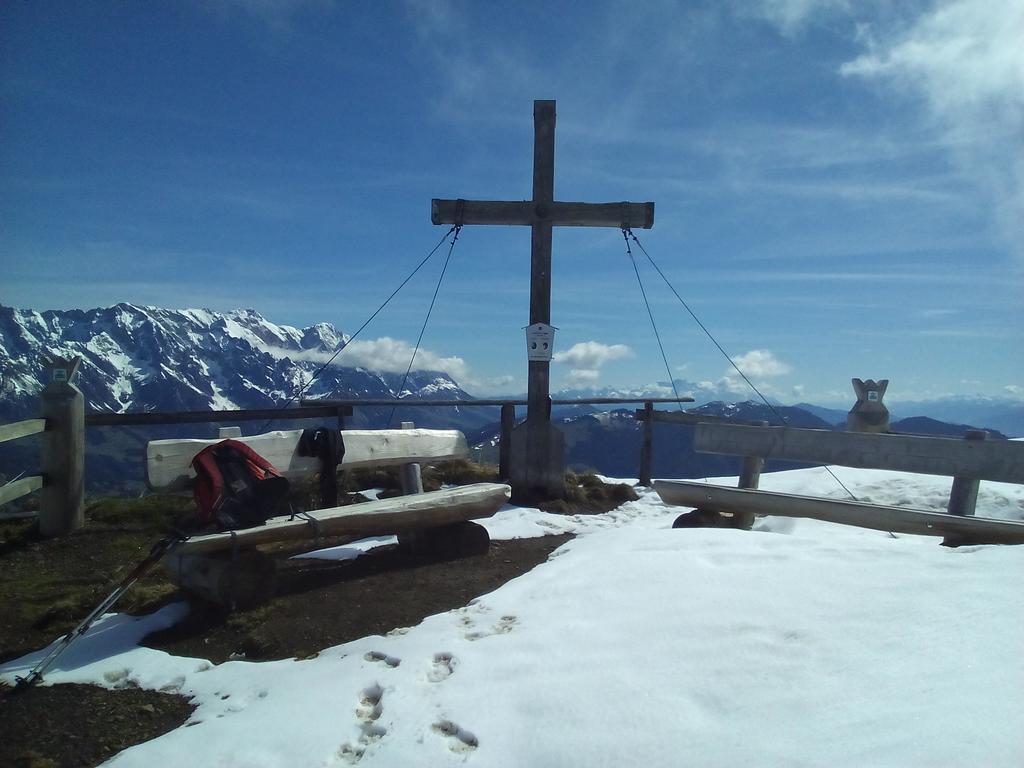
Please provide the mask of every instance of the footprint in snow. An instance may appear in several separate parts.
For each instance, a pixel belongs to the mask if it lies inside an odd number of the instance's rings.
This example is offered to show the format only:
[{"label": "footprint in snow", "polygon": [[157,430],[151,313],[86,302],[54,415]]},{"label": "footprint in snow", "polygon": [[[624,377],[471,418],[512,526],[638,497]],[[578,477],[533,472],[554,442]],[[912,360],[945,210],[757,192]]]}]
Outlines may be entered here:
[{"label": "footprint in snow", "polygon": [[453,673],[456,662],[455,657],[449,653],[438,653],[434,655],[431,667],[426,676],[430,682],[440,682],[448,678]]},{"label": "footprint in snow", "polygon": [[364,655],[364,660],[372,662],[382,662],[388,666],[393,668],[399,666],[401,662],[401,658],[394,657],[378,651],[370,651]]},{"label": "footprint in snow", "polygon": [[337,753],[338,758],[344,763],[353,765],[359,762],[370,748],[386,735],[387,730],[377,722],[383,713],[382,701],[384,693],[383,689],[379,684],[375,683],[362,691],[355,711],[359,735],[354,742],[346,742],[341,745]]},{"label": "footprint in snow", "polygon": [[506,634],[512,631],[512,629],[518,622],[517,617],[510,615],[504,615],[495,623],[490,631],[477,631],[468,633],[464,636],[467,640],[474,641],[487,637],[500,634]]},{"label": "footprint in snow", "polygon": [[476,736],[472,733],[462,728],[453,722],[448,720],[441,720],[432,726],[433,731],[447,738],[449,747],[453,752],[460,753],[465,753],[474,750],[479,746],[479,742]]}]

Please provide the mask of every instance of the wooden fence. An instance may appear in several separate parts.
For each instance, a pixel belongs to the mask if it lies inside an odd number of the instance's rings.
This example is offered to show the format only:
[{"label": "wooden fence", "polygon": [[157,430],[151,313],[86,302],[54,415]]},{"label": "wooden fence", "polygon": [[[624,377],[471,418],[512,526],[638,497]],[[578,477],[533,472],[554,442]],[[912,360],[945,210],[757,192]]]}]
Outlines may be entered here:
[{"label": "wooden fence", "polygon": [[351,408],[340,406],[280,409],[252,409],[190,412],[102,413],[85,413],[81,391],[65,382],[55,382],[44,390],[42,400],[43,417],[0,426],[0,443],[35,434],[44,434],[41,453],[42,472],[38,475],[20,477],[0,487],[0,506],[38,490],[43,492],[38,513],[0,513],[1,520],[38,514],[40,533],[45,536],[64,536],[83,525],[85,448],[84,431],[86,427],[162,425],[176,424],[335,418],[340,429],[345,416],[352,414]]},{"label": "wooden fence", "polygon": [[[13,501],[42,488],[44,484],[44,478],[42,474],[24,477],[19,477],[0,487],[0,505]],[[0,444],[9,441],[42,433],[47,429],[47,420],[43,418],[37,418],[0,426]],[[23,516],[18,514],[0,515],[0,519],[6,519]]]},{"label": "wooden fence", "polygon": [[[695,446],[698,451],[744,456],[738,488],[755,490],[766,458],[855,467],[888,469],[953,477],[948,514],[973,515],[980,479],[1024,483],[1024,443],[988,442],[984,432],[974,431],[964,440],[907,435],[853,433],[766,426],[767,422],[738,423],[719,417],[654,409],[655,404],[680,402],[675,399],[596,398],[576,400],[550,400],[552,406],[644,404],[635,414],[644,427],[638,468],[640,484],[651,486],[652,440],[654,422],[695,425]],[[65,382],[54,382],[43,391],[41,418],[0,426],[0,443],[42,433],[41,473],[16,479],[0,487],[0,505],[41,489],[40,530],[46,535],[63,535],[83,524],[85,427],[134,426],[316,419],[333,419],[341,430],[355,407],[500,407],[499,472],[501,480],[511,477],[511,434],[516,422],[516,407],[526,405],[526,400],[512,399],[450,400],[401,400],[395,399],[307,400],[296,408],[144,413],[85,413],[80,390]]]},{"label": "wooden fence", "polygon": [[[36,490],[44,490],[38,514],[41,534],[48,536],[65,535],[83,525],[85,448],[84,431],[87,427],[141,426],[216,423],[229,424],[244,421],[270,421],[327,418],[336,420],[337,428],[343,430],[345,418],[352,415],[354,407],[500,407],[499,474],[502,479],[509,479],[512,459],[511,435],[515,422],[515,407],[528,404],[525,399],[430,400],[369,399],[333,400],[303,400],[297,408],[172,412],[116,413],[85,413],[82,392],[65,380],[53,382],[43,392],[43,417],[0,426],[0,442],[44,432],[41,461],[43,470],[40,475],[19,478],[0,487],[0,504],[10,502]],[[651,411],[656,403],[692,402],[690,398],[631,399],[627,398],[592,398],[579,400],[553,399],[550,404],[557,406],[642,403]]]}]

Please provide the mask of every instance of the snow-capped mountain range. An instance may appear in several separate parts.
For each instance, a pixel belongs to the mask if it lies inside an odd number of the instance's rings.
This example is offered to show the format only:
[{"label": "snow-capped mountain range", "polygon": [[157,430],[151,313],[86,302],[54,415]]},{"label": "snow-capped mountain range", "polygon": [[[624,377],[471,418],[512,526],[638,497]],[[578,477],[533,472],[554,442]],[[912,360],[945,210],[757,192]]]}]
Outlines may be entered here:
[{"label": "snow-capped mountain range", "polygon": [[[271,323],[251,308],[222,313],[199,309],[170,310],[121,303],[107,309],[38,311],[0,307],[0,418],[8,420],[35,415],[45,375],[44,357],[47,353],[83,358],[76,384],[85,395],[87,411],[177,411],[267,408],[281,405],[300,389],[349,338],[331,325],[323,322],[303,329]],[[402,375],[344,366],[344,356],[323,371],[304,393],[304,397],[395,397]],[[445,372],[417,371],[410,375],[402,396],[465,399],[470,397]]]}]

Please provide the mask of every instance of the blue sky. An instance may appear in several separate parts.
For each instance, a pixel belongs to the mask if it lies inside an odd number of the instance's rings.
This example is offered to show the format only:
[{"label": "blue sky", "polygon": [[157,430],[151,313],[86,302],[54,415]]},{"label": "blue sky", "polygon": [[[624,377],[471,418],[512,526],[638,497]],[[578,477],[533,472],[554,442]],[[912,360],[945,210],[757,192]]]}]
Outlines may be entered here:
[{"label": "blue sky", "polygon": [[[255,308],[273,322],[300,326],[326,321],[352,333],[445,233],[428,218],[431,197],[525,199],[531,195],[534,98],[557,99],[556,199],[656,201],[656,227],[636,233],[691,307],[761,388],[785,401],[853,402],[849,378],[890,378],[889,402],[959,394],[1024,396],[1024,0],[887,3],[834,0],[751,0],[747,2],[332,2],[328,0],[198,0],[125,2],[7,3],[0,8],[0,303],[38,309],[106,306],[121,301],[166,307]],[[552,322],[559,327],[553,385],[640,386],[668,379],[621,236],[616,229],[560,229],[554,237]],[[530,231],[517,227],[465,227],[457,245],[423,341],[422,362],[445,367],[476,394],[524,391]],[[404,370],[442,266],[443,249],[339,361]],[[640,255],[640,268],[674,376],[728,387],[736,384],[727,364]]]}]

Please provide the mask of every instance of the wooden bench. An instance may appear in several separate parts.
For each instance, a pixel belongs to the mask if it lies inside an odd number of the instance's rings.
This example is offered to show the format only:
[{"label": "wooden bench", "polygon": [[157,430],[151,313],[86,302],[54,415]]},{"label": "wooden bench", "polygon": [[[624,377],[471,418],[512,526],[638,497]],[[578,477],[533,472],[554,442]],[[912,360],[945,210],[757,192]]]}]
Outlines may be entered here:
[{"label": "wooden bench", "polygon": [[[511,489],[504,484],[482,483],[423,493],[416,470],[414,479],[405,471],[402,489],[408,495],[344,506],[336,506],[270,519],[264,525],[235,531],[194,536],[182,545],[165,561],[165,567],[179,586],[204,598],[224,605],[247,607],[262,602],[273,593],[274,560],[254,547],[259,544],[332,536],[351,540],[380,535],[399,535],[400,544],[417,554],[446,557],[486,553],[490,542],[485,528],[470,521],[493,516],[509,498]],[[345,447],[340,468],[397,466],[409,467],[422,462],[464,458],[468,453],[465,437],[455,430],[402,429],[398,430],[343,430],[340,434]],[[147,484],[156,491],[188,491],[195,476],[190,463],[197,453],[220,439],[152,440],[147,446]],[[307,478],[317,473],[335,475],[335,466],[324,467],[317,457],[301,456],[298,451],[302,430],[289,430],[248,437],[232,437],[252,447],[289,479]]]},{"label": "wooden bench", "polygon": [[[723,512],[732,516],[734,527],[749,528],[755,515],[803,517],[891,532],[943,536],[946,545],[1001,543],[1006,544],[1024,543],[1024,522],[974,517],[979,480],[1024,483],[1024,442],[988,441],[984,432],[972,431],[965,440],[913,435],[851,433],[781,427],[698,424],[695,429],[694,444],[696,451],[747,457],[747,464],[770,458],[871,469],[883,469],[954,477],[946,513],[917,509],[762,491],[757,489],[759,472],[744,472],[738,489],[697,482],[670,480],[655,481],[654,488],[665,503],[698,508],[708,521]],[[676,527],[684,527],[686,514],[676,520]]]}]

